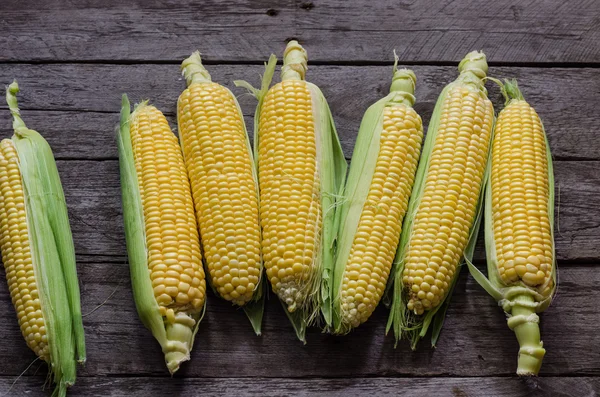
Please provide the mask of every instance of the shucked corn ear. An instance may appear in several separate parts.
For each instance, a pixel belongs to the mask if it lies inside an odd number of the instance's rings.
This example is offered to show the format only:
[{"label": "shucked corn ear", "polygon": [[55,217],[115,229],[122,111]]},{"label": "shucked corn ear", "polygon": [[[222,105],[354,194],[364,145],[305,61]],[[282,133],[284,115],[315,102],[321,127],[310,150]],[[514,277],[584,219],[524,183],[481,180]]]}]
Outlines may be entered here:
[{"label": "shucked corn ear", "polygon": [[396,339],[405,336],[411,339],[413,348],[426,333],[433,320],[434,326],[431,344],[435,345],[442,326],[445,309],[458,275],[462,258],[471,259],[480,221],[480,200],[492,134],[494,112],[483,83],[487,70],[485,54],[472,51],[459,64],[459,77],[444,88],[437,102],[429,127],[416,179],[395,261],[394,295],[387,329],[393,328]]},{"label": "shucked corn ear", "polygon": [[178,370],[180,363],[189,359],[197,329],[204,312],[206,288],[191,190],[180,147],[163,114],[157,109],[144,103],[138,104],[131,115],[128,97],[123,94],[118,140],[125,231],[135,303],[141,320],[161,345],[169,371],[173,373]]},{"label": "shucked corn ear", "polygon": [[212,81],[210,75],[202,64],[199,52],[195,52],[182,62],[182,70],[188,86],[178,98],[178,126],[184,158],[190,180],[200,234],[210,285],[219,296],[244,308],[257,334],[260,334],[264,303],[263,285],[261,281],[262,265],[260,250],[260,228],[258,216],[258,181],[252,153],[241,110],[235,96],[226,88]]},{"label": "shucked corn ear", "polygon": [[0,144],[0,236],[2,257],[12,301],[16,310],[21,331],[28,345],[38,357],[47,362],[56,386],[53,396],[65,396],[68,387],[75,383],[77,362],[84,364],[86,357],[84,335],[74,249],[65,200],[59,176],[50,146],[38,132],[27,128],[20,115],[16,98],[19,88],[16,81],[7,88],[6,99],[13,117],[14,134],[12,138],[2,140]]},{"label": "shucked corn ear", "polygon": [[557,273],[553,237],[554,209],[554,182],[551,153],[542,123],[536,112],[524,99],[515,81],[507,81],[502,88],[506,99],[506,106],[499,114],[495,128],[491,159],[491,171],[488,177],[485,198],[485,229],[488,279],[469,262],[469,269],[474,277],[503,308],[508,317],[508,325],[515,333],[520,345],[517,375],[538,375],[545,352],[540,337],[538,313],[543,311],[549,306],[557,284]]},{"label": "shucked corn ear", "polygon": [[307,66],[307,53],[297,41],[290,41],[285,50],[281,77],[282,81],[269,89],[277,58],[273,54],[266,67],[261,90],[256,90],[244,82],[236,82],[249,89],[259,100],[255,120],[255,147],[257,151],[258,171],[260,191],[260,217],[263,235],[262,250],[265,268],[273,289],[282,302],[300,340],[304,341],[305,327],[317,317],[321,308],[327,321],[331,321],[330,298],[336,230],[335,213],[339,195],[342,190],[347,166],[328,105],[322,93],[316,85],[305,81]]},{"label": "shucked corn ear", "polygon": [[333,299],[333,332],[344,333],[366,321],[375,309],[384,292],[400,237],[402,221],[406,212],[420,153],[423,134],[421,118],[412,107],[415,101],[414,92],[416,77],[412,71],[405,69],[397,70],[396,61],[390,93],[370,107],[366,112],[361,123],[344,192],[344,201],[340,208],[340,227],[338,249],[334,272]]}]

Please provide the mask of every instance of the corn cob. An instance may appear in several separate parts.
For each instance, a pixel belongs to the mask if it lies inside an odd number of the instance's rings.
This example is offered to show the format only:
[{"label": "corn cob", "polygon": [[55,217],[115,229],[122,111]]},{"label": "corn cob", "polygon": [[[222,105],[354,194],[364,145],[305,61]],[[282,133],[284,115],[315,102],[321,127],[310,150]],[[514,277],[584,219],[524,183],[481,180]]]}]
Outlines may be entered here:
[{"label": "corn cob", "polygon": [[421,118],[412,107],[415,101],[414,92],[416,77],[412,71],[406,69],[398,70],[396,60],[390,93],[370,107],[365,113],[359,130],[344,194],[345,200],[340,209],[340,225],[339,246],[334,271],[333,304],[334,321],[333,332],[344,333],[366,321],[375,309],[384,292],[400,236],[402,221],[406,212],[418,162],[423,134]]},{"label": "corn cob", "polygon": [[189,181],[178,142],[162,113],[157,109],[144,103],[138,104],[131,115],[127,96],[123,95],[118,141],[125,229],[134,295],[137,309],[142,321],[161,345],[169,371],[173,373],[178,370],[180,363],[189,359],[195,335],[205,307],[205,275],[202,265],[199,239]]},{"label": "corn cob", "polygon": [[545,352],[540,337],[538,313],[544,311],[549,305],[556,288],[557,269],[555,259],[553,237],[554,203],[554,183],[551,154],[542,123],[536,112],[524,99],[515,81],[506,81],[502,90],[506,99],[506,106],[498,116],[492,148],[491,171],[487,181],[485,215],[485,226],[488,272],[488,279],[470,263],[471,274],[502,306],[508,317],[508,325],[515,333],[520,345],[517,375],[538,375]]},{"label": "corn cob", "polygon": [[65,396],[68,387],[74,384],[76,376],[76,362],[84,364],[86,354],[74,249],[65,200],[59,176],[50,146],[38,132],[27,128],[20,115],[16,98],[19,88],[16,80],[7,88],[6,99],[13,117],[14,134],[12,138],[2,140],[0,144],[0,239],[3,261],[9,288],[22,333],[29,347],[43,360],[48,363],[56,385],[54,396]]},{"label": "corn cob", "polygon": [[253,157],[242,114],[235,96],[226,88],[212,81],[210,75],[202,64],[199,52],[195,52],[181,64],[188,88],[180,95],[178,102],[178,123],[182,149],[191,184],[202,245],[209,276],[209,283],[217,294],[236,305],[243,306],[259,336],[260,333],[264,301],[261,279],[262,265],[260,251],[260,227],[258,217],[258,182]]},{"label": "corn cob", "polygon": [[393,305],[388,323],[388,331],[392,326],[397,340],[402,336],[410,337],[414,349],[420,338],[425,335],[431,322],[435,318],[432,344],[436,343],[442,325],[445,308],[443,304],[451,293],[460,269],[461,257],[470,260],[479,226],[480,199],[492,133],[494,110],[483,84],[488,69],[484,53],[472,52],[463,59],[459,66],[460,75],[454,82],[445,87],[438,100],[429,128],[415,183],[415,188],[403,226],[404,230],[396,255]]},{"label": "corn cob", "polygon": [[265,269],[273,289],[282,302],[300,340],[304,341],[305,327],[318,317],[319,308],[323,310],[326,320],[331,321],[330,285],[332,277],[335,233],[335,211],[338,196],[343,186],[346,169],[346,164],[328,105],[323,95],[317,86],[304,80],[307,67],[307,53],[297,41],[290,41],[286,47],[281,75],[282,82],[268,89],[277,59],[272,55],[267,65],[261,90],[255,90],[242,81],[236,83],[250,89],[259,100],[255,120],[255,146],[258,150],[257,155],[260,192],[260,216],[263,235],[262,250]]}]

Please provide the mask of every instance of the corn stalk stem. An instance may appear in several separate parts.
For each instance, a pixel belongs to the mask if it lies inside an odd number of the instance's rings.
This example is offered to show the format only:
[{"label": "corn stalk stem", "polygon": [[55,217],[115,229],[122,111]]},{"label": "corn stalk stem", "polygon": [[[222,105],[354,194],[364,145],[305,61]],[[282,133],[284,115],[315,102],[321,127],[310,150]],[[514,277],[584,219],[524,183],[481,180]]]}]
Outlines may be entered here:
[{"label": "corn stalk stem", "polygon": [[541,367],[543,358],[545,354],[545,350],[540,339],[539,318],[535,312],[535,303],[534,298],[529,294],[524,294],[516,297],[513,301],[512,315],[508,319],[508,325],[515,333],[520,346],[518,361],[517,375],[528,376],[537,375]]},{"label": "corn stalk stem", "polygon": [[166,330],[167,341],[163,347],[163,351],[165,355],[167,366],[171,374],[175,373],[179,368],[181,363],[190,359],[190,354],[194,337],[194,329],[196,322],[191,316],[180,312],[175,317],[173,323],[167,321]]}]

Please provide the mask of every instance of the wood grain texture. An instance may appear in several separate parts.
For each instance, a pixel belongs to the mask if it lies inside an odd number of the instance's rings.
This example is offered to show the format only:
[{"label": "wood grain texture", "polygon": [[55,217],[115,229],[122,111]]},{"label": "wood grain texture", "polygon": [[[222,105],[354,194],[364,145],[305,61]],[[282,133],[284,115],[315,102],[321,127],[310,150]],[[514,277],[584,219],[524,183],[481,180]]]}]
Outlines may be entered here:
[{"label": "wood grain texture", "polygon": [[0,38],[0,61],[88,61],[97,60],[130,61],[177,61],[198,46],[211,61],[262,61],[272,52],[281,52],[287,39],[296,38],[308,48],[314,62],[379,62],[389,60],[394,47],[403,60],[412,62],[459,61],[461,56],[474,49],[486,50],[494,62],[542,62],[596,63],[600,61],[600,49],[596,44],[600,38],[600,29],[596,17],[600,11],[600,4],[593,0],[576,0],[567,2],[526,0],[517,3],[506,1],[487,2],[474,6],[470,0],[417,1],[325,0],[253,0],[235,1],[229,0],[191,1],[161,0],[120,2],[116,0],[104,1],[101,8],[94,1],[68,2],[56,0],[42,2],[24,2],[17,0],[4,0],[0,7],[3,18],[3,34]]},{"label": "wood grain texture", "polygon": [[[92,161],[75,160],[67,161],[57,161],[65,192],[78,259],[80,263],[106,261],[106,257],[113,257],[110,262],[126,260],[125,240],[123,227],[118,164],[118,160]],[[600,244],[600,175],[597,170],[600,166],[600,162],[592,161],[581,162],[565,161],[556,161],[555,168],[557,191],[557,222],[556,238],[557,258],[564,266],[569,266],[568,262],[591,262],[600,261],[600,252],[597,248]],[[484,259],[482,241],[479,241],[475,259],[479,261]]]},{"label": "wood grain texture", "polygon": [[[366,395],[428,397],[434,395],[438,397],[482,397],[486,396],[507,397],[567,397],[571,396],[586,397],[595,396],[600,390],[600,379],[590,377],[569,378],[565,377],[540,378],[534,381],[514,378],[491,377],[487,378],[392,378],[316,379],[222,378],[195,378],[181,379],[129,377],[91,378],[80,378],[74,387],[70,389],[69,396],[105,397],[154,396],[224,396],[239,395],[273,397],[285,395],[339,397],[357,397]],[[22,377],[10,390],[16,396],[48,396],[41,389],[44,379],[39,377]],[[14,380],[9,377],[0,377],[0,390],[8,389]]]},{"label": "wood grain texture", "polygon": [[[600,90],[600,2],[595,0],[541,1],[402,0],[225,0],[39,1],[1,0],[0,86],[18,78],[21,88],[20,103],[26,123],[43,134],[53,147],[66,195],[75,243],[89,358],[69,396],[247,395],[252,396],[397,396],[594,396],[600,393],[599,345],[600,291],[600,153],[598,101]],[[121,94],[127,92],[132,102],[150,98],[164,112],[175,130],[176,100],[184,85],[178,62],[199,48],[215,81],[224,83],[237,95],[250,128],[256,100],[231,84],[234,79],[244,79],[257,86],[269,53],[281,55],[287,41],[295,37],[308,49],[310,60],[308,79],[321,87],[331,106],[346,157],[350,158],[361,118],[367,107],[388,92],[393,51],[418,74],[416,108],[427,126],[440,89],[457,76],[456,64],[470,50],[485,50],[492,77],[516,77],[527,99],[542,116],[554,155],[557,190],[556,245],[560,268],[558,296],[541,318],[542,336],[547,352],[540,378],[525,380],[514,376],[518,344],[499,306],[463,270],[436,350],[423,343],[415,353],[403,342],[394,350],[392,338],[383,336],[388,310],[381,305],[367,323],[345,337],[334,337],[309,329],[306,346],[297,341],[280,304],[272,295],[266,308],[262,337],[255,337],[243,313],[209,293],[208,312],[200,327],[192,358],[173,379],[168,375],[159,346],[139,320],[133,301],[124,239],[115,133]],[[43,388],[47,367],[39,361],[26,370],[35,357],[23,342],[0,266],[0,396],[50,396]],[[7,107],[0,100],[0,138],[12,135]],[[502,108],[502,97],[491,81],[486,85],[497,110]],[[483,267],[483,243],[480,238],[475,261]]]},{"label": "wood grain texture", "polygon": [[[463,271],[437,347],[431,350],[425,342],[413,353],[406,342],[394,349],[392,337],[384,337],[387,310],[381,305],[369,321],[347,336],[336,337],[320,333],[318,329],[309,329],[307,346],[298,342],[280,304],[272,297],[268,303],[261,337],[255,337],[244,314],[210,293],[207,312],[198,332],[191,362],[184,365],[175,377],[292,377],[429,376],[511,376],[515,373],[518,345],[514,334],[507,326],[504,314],[476,282]],[[88,351],[88,360],[85,368],[79,372],[83,376],[115,376],[131,374],[138,376],[169,376],[158,344],[140,322],[134,308],[127,264],[123,263],[85,263],[78,267],[82,289],[82,306]],[[547,353],[542,370],[541,376],[600,376],[600,365],[596,348],[600,342],[595,319],[600,318],[600,306],[589,303],[600,301],[600,274],[593,265],[572,265],[561,268],[558,297],[549,309],[541,315],[541,333]],[[16,376],[24,370],[35,357],[22,340],[4,282],[0,286],[0,326],[3,341],[0,345],[0,374]],[[37,370],[34,365],[26,374],[31,375]]]},{"label": "wood grain texture", "polygon": [[[25,120],[32,128],[36,128],[47,137],[58,158],[101,159],[117,157],[114,128],[118,120],[121,93],[127,93],[132,103],[150,98],[155,105],[168,115],[175,115],[177,97],[185,87],[177,65],[44,65],[0,64],[0,82],[8,82],[17,77],[21,88],[20,103]],[[600,69],[586,68],[575,70],[567,68],[523,68],[491,67],[490,75],[500,78],[514,77],[518,79],[524,95],[537,110],[544,121],[555,159],[600,160],[600,141],[595,137],[600,120],[596,107],[600,83]],[[350,157],[362,115],[369,106],[388,92],[391,79],[391,65],[366,67],[338,66],[311,66],[307,78],[321,87],[331,106],[346,155]],[[413,66],[418,78],[416,93],[417,101],[416,108],[427,125],[438,96],[443,87],[457,76],[456,66]],[[209,65],[213,80],[227,85],[238,96],[250,129],[256,101],[242,89],[233,86],[233,79],[245,79],[257,86],[263,69],[261,65]],[[503,100],[496,85],[490,82],[486,84],[497,111],[502,109]],[[7,117],[7,121],[0,123],[0,137],[12,134]],[[171,125],[175,127],[174,117],[170,117]]]}]

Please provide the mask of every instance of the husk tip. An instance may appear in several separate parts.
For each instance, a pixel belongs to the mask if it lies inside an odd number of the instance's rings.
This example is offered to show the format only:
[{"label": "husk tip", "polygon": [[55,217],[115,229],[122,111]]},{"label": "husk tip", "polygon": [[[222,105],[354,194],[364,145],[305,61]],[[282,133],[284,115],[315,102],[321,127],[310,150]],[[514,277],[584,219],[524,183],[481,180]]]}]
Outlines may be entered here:
[{"label": "husk tip", "polygon": [[12,83],[7,87],[7,90],[10,95],[17,95],[19,92],[20,91],[18,83],[16,79],[14,79]]},{"label": "husk tip", "polygon": [[192,64],[202,64],[201,55],[199,51],[200,50],[196,50],[191,53],[191,55],[183,60],[180,66],[182,71],[188,66]]},{"label": "husk tip", "polygon": [[517,81],[514,77],[510,79],[505,79],[502,88],[502,92],[507,102],[514,99],[519,100],[525,100],[519,87]]},{"label": "husk tip", "polygon": [[283,61],[283,65],[281,72],[282,80],[292,79],[297,80],[304,80],[308,65],[308,57],[307,52],[297,40],[290,40],[287,44],[284,52]]},{"label": "husk tip", "polygon": [[488,69],[487,59],[485,54],[481,51],[471,51],[463,58],[459,64],[458,69],[460,73],[470,71],[477,75],[478,77],[483,78],[487,75]]},{"label": "husk tip", "polygon": [[[403,68],[395,70],[390,88],[390,92],[402,92],[414,95],[416,84],[417,79],[415,73],[410,69]],[[412,106],[414,103],[414,96],[410,101]]]},{"label": "husk tip", "polygon": [[211,82],[211,77],[209,73],[202,63],[201,52],[197,50],[193,52],[192,51],[191,55],[183,60],[180,67],[182,72],[182,74],[186,81],[187,87],[194,83]]}]

